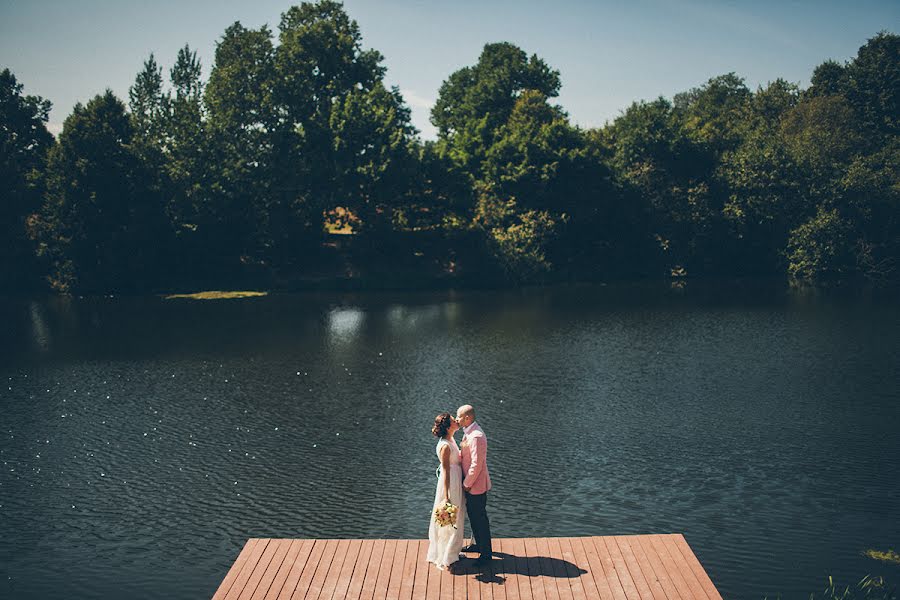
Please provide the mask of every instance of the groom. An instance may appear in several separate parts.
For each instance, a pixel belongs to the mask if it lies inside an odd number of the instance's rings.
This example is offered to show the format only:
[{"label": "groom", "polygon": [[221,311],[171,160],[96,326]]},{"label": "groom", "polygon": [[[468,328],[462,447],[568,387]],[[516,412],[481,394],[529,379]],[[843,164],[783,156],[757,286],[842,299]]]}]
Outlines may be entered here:
[{"label": "groom", "polygon": [[457,410],[457,421],[465,433],[461,445],[461,456],[464,479],[463,484],[466,500],[467,515],[471,525],[474,543],[461,549],[465,552],[478,552],[481,556],[474,562],[479,565],[489,564],[492,559],[492,547],[490,525],[486,511],[487,493],[492,487],[486,462],[487,444],[485,435],[476,421],[473,407],[465,404]]}]

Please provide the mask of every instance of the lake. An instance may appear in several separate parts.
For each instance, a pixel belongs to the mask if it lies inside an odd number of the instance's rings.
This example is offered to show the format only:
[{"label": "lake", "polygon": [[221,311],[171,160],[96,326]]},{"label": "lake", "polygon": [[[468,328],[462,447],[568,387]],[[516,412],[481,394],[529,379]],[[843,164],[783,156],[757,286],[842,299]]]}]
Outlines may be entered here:
[{"label": "lake", "polygon": [[900,585],[900,567],[866,558],[864,550],[900,550],[900,314],[897,300],[868,295],[801,292],[763,284],[684,286],[567,286],[509,291],[275,294],[260,298],[206,301],[152,297],[0,299],[0,407],[0,596],[7,598],[204,598],[212,595],[248,537],[426,538],[437,463],[430,428],[435,414],[471,402],[490,441],[489,463],[494,484],[488,508],[495,537],[558,536],[682,532],[725,598],[804,597],[823,588],[828,575],[851,585],[870,572]]}]

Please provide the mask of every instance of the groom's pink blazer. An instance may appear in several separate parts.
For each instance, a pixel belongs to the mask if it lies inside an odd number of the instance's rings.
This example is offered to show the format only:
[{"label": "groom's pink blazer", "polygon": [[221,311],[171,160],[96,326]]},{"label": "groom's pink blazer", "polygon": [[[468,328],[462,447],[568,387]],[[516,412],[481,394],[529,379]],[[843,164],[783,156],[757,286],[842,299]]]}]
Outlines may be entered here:
[{"label": "groom's pink blazer", "polygon": [[461,449],[461,458],[463,470],[465,474],[463,484],[464,488],[471,488],[468,493],[477,495],[485,493],[491,489],[491,482],[486,462],[487,444],[485,435],[477,423],[473,422],[471,426],[466,430]]}]

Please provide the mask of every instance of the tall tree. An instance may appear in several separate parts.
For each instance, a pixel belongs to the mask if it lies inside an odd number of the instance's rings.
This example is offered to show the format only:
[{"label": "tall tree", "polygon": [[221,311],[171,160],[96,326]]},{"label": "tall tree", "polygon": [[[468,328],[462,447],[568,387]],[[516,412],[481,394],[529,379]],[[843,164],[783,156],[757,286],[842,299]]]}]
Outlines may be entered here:
[{"label": "tall tree", "polygon": [[52,261],[51,284],[60,291],[109,292],[113,291],[153,289],[164,267],[158,255],[160,234],[165,231],[165,219],[156,194],[148,191],[148,179],[143,163],[133,147],[134,135],[133,125],[122,102],[108,89],[105,94],[96,96],[86,105],[77,104],[65,122],[58,144],[51,151],[47,169],[48,189],[39,225],[36,229],[41,249]]},{"label": "tall tree", "polygon": [[39,209],[44,185],[43,175],[48,153],[54,141],[46,126],[51,106],[49,101],[37,96],[22,94],[23,87],[8,68],[0,72],[0,237],[3,241],[0,251],[0,287],[7,290],[18,290],[37,287],[40,267],[36,261],[34,247],[26,232],[26,219]]},{"label": "tall tree", "polygon": [[[322,0],[314,3],[308,2],[292,7],[282,14],[275,60],[276,83],[273,94],[278,120],[275,132],[277,168],[280,194],[274,194],[272,212],[281,215],[274,225],[296,224],[293,230],[282,231],[282,237],[293,238],[304,236],[317,243],[323,231],[324,212],[342,204],[355,204],[344,208],[363,210],[373,217],[368,198],[378,194],[375,190],[362,190],[353,198],[347,198],[347,191],[354,185],[359,186],[360,152],[370,145],[369,155],[361,158],[377,170],[372,161],[395,153],[394,147],[409,134],[409,115],[396,95],[387,94],[382,83],[385,69],[381,64],[383,56],[375,50],[363,48],[359,25],[348,16],[340,2]],[[359,138],[364,132],[375,136],[370,142]],[[376,147],[387,142],[388,148]]]},{"label": "tall tree", "polygon": [[271,186],[272,143],[270,133],[274,120],[271,101],[274,75],[274,50],[271,33],[266,25],[254,31],[236,22],[229,26],[217,44],[214,63],[204,95],[208,116],[209,164],[213,170],[211,190],[198,218],[197,233],[207,251],[203,263],[229,271],[239,268],[241,264],[256,260],[264,250],[263,232],[268,219],[267,200]]},{"label": "tall tree", "polygon": [[[167,144],[167,159],[166,163],[169,186],[166,202],[168,215],[173,227],[177,251],[183,255],[203,257],[203,234],[214,228],[212,216],[217,214],[212,205],[215,199],[210,192],[212,183],[206,123],[204,117],[202,68],[196,52],[186,45],[179,50],[175,63],[170,71],[170,80],[174,94],[168,102],[166,134]],[[202,263],[193,265],[202,269],[208,266]],[[187,268],[190,263],[181,261],[182,268]]]},{"label": "tall tree", "polygon": [[431,121],[437,129],[442,149],[475,178],[481,177],[481,166],[489,148],[494,144],[500,128],[508,121],[519,96],[526,90],[534,90],[548,98],[557,97],[560,87],[560,74],[535,55],[529,56],[513,43],[486,43],[476,65],[455,71],[441,85],[437,101],[431,112]]},{"label": "tall tree", "polygon": [[350,209],[361,219],[364,234],[377,234],[373,239],[377,239],[389,232],[392,222],[393,208],[402,204],[404,197],[411,189],[409,181],[413,171],[412,161],[414,156],[411,140],[414,131],[410,123],[410,113],[397,89],[387,90],[380,84],[369,91],[353,91],[337,102],[331,114],[330,127],[334,135],[333,148],[336,168],[334,199],[337,203]]},{"label": "tall tree", "polygon": [[870,39],[859,49],[857,55],[847,67],[846,85],[844,94],[860,114],[863,126],[884,136],[895,136],[900,134],[900,35],[883,31]]}]

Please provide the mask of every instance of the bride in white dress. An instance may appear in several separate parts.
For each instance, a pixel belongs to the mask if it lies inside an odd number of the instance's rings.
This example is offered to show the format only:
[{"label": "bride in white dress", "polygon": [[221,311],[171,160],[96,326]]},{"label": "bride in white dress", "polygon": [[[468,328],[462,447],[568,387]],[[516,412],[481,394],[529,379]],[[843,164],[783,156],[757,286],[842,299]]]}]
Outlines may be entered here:
[{"label": "bride in white dress", "polygon": [[[440,463],[439,477],[429,527],[429,545],[427,560],[441,570],[448,569],[453,573],[454,565],[458,560],[464,541],[465,500],[462,483],[462,471],[460,450],[453,436],[460,426],[449,413],[442,413],[436,417],[432,433],[439,439],[436,450]],[[441,527],[434,520],[434,509],[448,500],[458,507],[456,529],[449,525]]]}]

